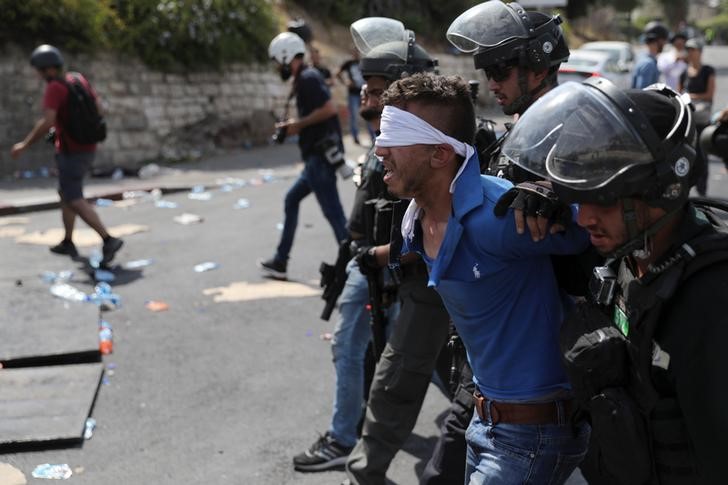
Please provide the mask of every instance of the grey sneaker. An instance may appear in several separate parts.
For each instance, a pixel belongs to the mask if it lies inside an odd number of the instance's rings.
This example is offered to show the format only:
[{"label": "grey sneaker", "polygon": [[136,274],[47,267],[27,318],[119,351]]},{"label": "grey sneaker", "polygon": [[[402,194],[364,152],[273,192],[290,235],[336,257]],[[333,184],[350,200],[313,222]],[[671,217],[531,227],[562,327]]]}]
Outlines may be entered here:
[{"label": "grey sneaker", "polygon": [[268,260],[259,260],[257,263],[260,268],[269,276],[275,279],[282,280],[287,280],[287,263],[278,261],[274,258],[272,258]]},{"label": "grey sneaker", "polygon": [[328,432],[316,441],[309,449],[293,458],[294,468],[299,471],[321,471],[344,466],[353,447],[346,447],[335,441]]}]

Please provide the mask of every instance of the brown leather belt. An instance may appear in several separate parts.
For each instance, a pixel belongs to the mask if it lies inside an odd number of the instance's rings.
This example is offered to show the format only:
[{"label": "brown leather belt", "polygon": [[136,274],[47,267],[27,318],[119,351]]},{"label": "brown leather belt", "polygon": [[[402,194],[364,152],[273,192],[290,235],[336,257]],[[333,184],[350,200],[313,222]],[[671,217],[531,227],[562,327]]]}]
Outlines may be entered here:
[{"label": "brown leather belt", "polygon": [[[477,392],[474,395],[475,408],[481,420],[495,424],[499,423],[540,425],[551,424],[566,424],[570,423],[571,416],[575,408],[574,400],[554,401],[539,403],[520,404],[514,403],[507,403],[492,401]],[[489,414],[485,408],[489,406]]]}]

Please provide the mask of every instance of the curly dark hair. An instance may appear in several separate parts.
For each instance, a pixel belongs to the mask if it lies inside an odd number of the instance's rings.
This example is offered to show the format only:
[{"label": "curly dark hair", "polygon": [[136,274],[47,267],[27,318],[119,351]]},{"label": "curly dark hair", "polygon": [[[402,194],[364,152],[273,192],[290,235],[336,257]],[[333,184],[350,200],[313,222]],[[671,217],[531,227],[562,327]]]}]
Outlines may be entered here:
[{"label": "curly dark hair", "polygon": [[429,73],[418,73],[393,82],[382,96],[382,105],[393,105],[406,110],[408,103],[417,103],[424,106],[435,108],[437,116],[427,121],[444,133],[464,143],[472,143],[475,135],[475,117],[473,104],[468,83],[459,76],[446,76]]}]

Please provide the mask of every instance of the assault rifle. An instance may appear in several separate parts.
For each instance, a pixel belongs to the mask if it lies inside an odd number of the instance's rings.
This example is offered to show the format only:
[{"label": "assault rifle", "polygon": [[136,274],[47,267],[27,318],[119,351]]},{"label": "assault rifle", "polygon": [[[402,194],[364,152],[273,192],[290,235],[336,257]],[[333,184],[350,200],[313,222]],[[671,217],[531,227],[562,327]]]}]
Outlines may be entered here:
[{"label": "assault rifle", "polygon": [[337,259],[334,265],[327,264],[326,262],[322,262],[319,269],[321,275],[320,286],[324,289],[322,296],[326,303],[320,318],[328,322],[339,297],[343,290],[347,278],[346,267],[352,256],[350,246],[352,241],[348,240],[343,240],[339,247]]}]

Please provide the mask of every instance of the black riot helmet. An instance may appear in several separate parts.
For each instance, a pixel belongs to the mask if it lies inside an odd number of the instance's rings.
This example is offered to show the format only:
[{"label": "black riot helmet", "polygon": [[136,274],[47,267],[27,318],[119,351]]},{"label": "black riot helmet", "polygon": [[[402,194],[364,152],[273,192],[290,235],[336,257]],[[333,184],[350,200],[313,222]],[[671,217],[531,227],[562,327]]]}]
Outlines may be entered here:
[{"label": "black riot helmet", "polygon": [[422,47],[415,42],[415,33],[405,29],[403,24],[398,20],[381,17],[369,17],[358,20],[351,25],[350,29],[354,43],[361,56],[359,64],[363,77],[380,76],[392,81],[419,72],[435,71],[437,64],[437,60],[432,58]]},{"label": "black riot helmet", "polygon": [[452,22],[446,34],[448,40],[460,51],[474,54],[475,69],[485,69],[494,65],[512,63],[536,71],[540,71],[555,67],[568,59],[570,53],[562,31],[559,26],[562,22],[560,17],[537,12],[528,12],[516,2],[506,4],[498,0],[491,0],[473,7],[463,13]]},{"label": "black riot helmet", "polygon": [[55,46],[45,44],[37,47],[30,56],[30,64],[37,69],[42,69],[50,67],[55,67],[59,68],[63,66],[64,63],[63,58],[59,50]]},{"label": "black riot helmet", "polygon": [[297,35],[303,39],[306,44],[309,44],[313,39],[313,34],[312,30],[306,22],[301,18],[295,18],[297,19],[290,20],[287,25],[287,30]]},{"label": "black riot helmet", "polygon": [[[582,83],[568,82],[553,89],[538,99],[515,125],[502,148],[502,154],[513,163],[553,183],[554,189],[561,200],[570,203],[587,203],[609,206],[622,200],[629,242],[620,249],[624,254],[643,247],[644,240],[655,233],[668,219],[685,205],[694,178],[695,148],[695,130],[692,105],[687,97],[659,84],[640,90],[621,91],[604,78],[592,78]],[[649,228],[637,230],[631,199],[640,199],[649,206],[663,208],[668,213]]]},{"label": "black riot helmet", "polygon": [[643,38],[645,42],[649,42],[660,39],[668,40],[670,36],[669,31],[665,25],[658,21],[649,21],[645,26],[642,33]]}]

